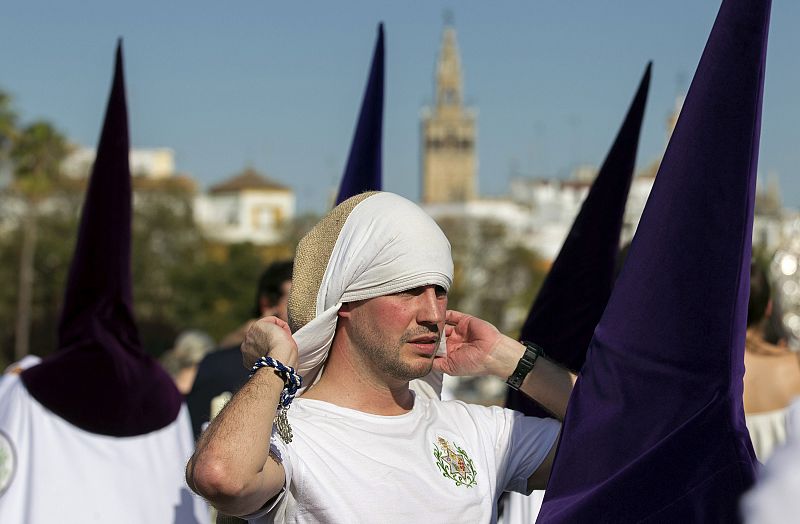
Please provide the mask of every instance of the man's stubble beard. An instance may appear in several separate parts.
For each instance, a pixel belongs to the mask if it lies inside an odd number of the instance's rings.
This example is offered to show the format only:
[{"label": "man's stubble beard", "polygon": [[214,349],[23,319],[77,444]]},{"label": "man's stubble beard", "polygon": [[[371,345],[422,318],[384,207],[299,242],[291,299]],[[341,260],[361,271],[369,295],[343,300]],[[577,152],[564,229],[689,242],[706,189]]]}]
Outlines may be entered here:
[{"label": "man's stubble beard", "polygon": [[409,339],[422,334],[430,334],[432,330],[423,329],[405,333],[398,342],[385,339],[380,331],[372,326],[366,326],[352,329],[350,334],[351,342],[365,363],[374,370],[399,380],[408,381],[426,376],[431,372],[433,365],[433,358],[425,366],[413,366],[403,362],[401,355],[403,347]]}]

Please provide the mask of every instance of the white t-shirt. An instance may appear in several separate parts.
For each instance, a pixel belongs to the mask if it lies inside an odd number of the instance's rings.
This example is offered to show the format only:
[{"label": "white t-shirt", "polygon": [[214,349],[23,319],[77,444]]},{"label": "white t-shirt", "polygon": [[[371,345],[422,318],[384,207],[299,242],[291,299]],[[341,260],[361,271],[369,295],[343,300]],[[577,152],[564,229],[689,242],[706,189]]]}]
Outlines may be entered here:
[{"label": "white t-shirt", "polygon": [[496,522],[496,500],[504,489],[527,493],[527,479],[539,466],[555,443],[561,425],[557,421],[523,416],[511,410],[466,404],[460,401],[440,401],[416,396],[413,410],[400,416],[380,416],[344,408],[323,401],[297,398],[288,413],[295,437],[288,446],[273,433],[272,446],[283,462],[287,484],[272,506],[248,517],[251,523],[336,523],[379,522],[386,523],[436,522]]},{"label": "white t-shirt", "polygon": [[46,409],[30,395],[18,375],[8,374],[0,379],[0,523],[52,524],[56,523],[175,524],[203,524],[209,521],[208,507],[202,499],[191,493],[184,480],[184,469],[193,447],[193,437],[187,409],[184,404],[175,422],[160,430],[136,437],[112,437],[87,432],[67,422]]}]

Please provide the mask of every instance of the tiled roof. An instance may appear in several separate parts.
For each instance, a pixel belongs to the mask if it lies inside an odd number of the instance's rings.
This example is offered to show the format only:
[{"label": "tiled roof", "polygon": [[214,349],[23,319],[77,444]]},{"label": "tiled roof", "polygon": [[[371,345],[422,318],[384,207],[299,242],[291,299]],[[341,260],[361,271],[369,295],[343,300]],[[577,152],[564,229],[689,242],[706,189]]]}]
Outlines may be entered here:
[{"label": "tiled roof", "polygon": [[289,188],[272,180],[250,168],[231,178],[211,187],[209,193],[215,193],[238,192],[244,190],[253,189],[283,191],[291,191]]}]

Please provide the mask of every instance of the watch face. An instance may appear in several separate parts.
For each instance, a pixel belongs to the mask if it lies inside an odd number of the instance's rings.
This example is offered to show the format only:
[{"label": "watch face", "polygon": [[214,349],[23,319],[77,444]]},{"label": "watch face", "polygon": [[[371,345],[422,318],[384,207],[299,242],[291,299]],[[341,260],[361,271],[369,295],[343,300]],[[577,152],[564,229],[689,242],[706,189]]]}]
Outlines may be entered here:
[{"label": "watch face", "polygon": [[17,457],[12,442],[6,434],[0,431],[0,497],[11,484],[17,466],[16,461]]}]

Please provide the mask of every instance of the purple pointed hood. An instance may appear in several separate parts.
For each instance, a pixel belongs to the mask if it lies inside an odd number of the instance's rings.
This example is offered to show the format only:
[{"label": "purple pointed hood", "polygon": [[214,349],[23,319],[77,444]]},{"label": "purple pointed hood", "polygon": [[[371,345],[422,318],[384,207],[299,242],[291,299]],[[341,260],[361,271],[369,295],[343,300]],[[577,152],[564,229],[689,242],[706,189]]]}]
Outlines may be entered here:
[{"label": "purple pointed hood", "polygon": [[30,394],[48,409],[69,422],[89,432],[119,437],[141,435],[164,427],[176,419],[182,400],[171,379],[155,360],[143,351],[134,317],[131,282],[131,238],[132,198],[127,113],[122,60],[122,42],[117,47],[114,77],[101,136],[83,208],[77,243],[70,269],[59,327],[59,346],[56,352],[41,363],[23,372],[22,378]]},{"label": "purple pointed hood", "polygon": [[725,0],[722,4],[658,174],[626,262],[592,340],[581,375],[570,400],[559,448],[538,522],[736,522],[738,497],[754,482],[754,455],[745,424],[742,403],[743,357],[749,282],[753,209],[770,0]]},{"label": "purple pointed hood", "polygon": [[[564,243],[533,304],[519,338],[537,343],[544,348],[549,358],[570,369],[577,371],[582,367],[594,330],[604,310],[613,286],[615,261],[617,257],[625,207],[634,172],[640,133],[651,77],[651,64],[648,64],[617,136],[580,210]],[[532,416],[548,416],[546,412],[526,396],[509,388],[506,406]]]},{"label": "purple pointed hood", "polygon": [[351,196],[367,191],[378,191],[382,189],[382,134],[384,83],[384,32],[382,22],[378,27],[378,34],[375,46],[371,68],[362,103],[360,114],[354,134],[346,167],[340,186],[336,201],[337,205]]}]

